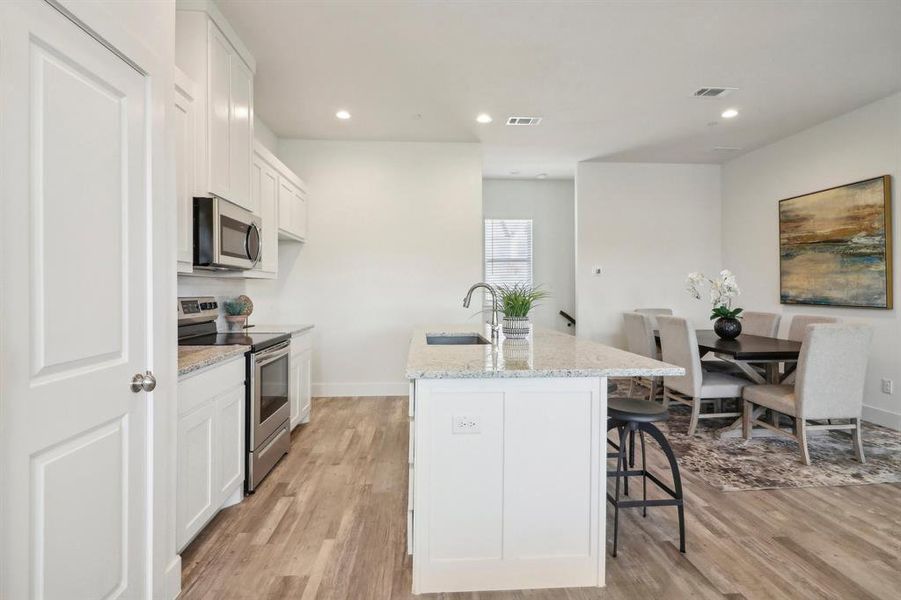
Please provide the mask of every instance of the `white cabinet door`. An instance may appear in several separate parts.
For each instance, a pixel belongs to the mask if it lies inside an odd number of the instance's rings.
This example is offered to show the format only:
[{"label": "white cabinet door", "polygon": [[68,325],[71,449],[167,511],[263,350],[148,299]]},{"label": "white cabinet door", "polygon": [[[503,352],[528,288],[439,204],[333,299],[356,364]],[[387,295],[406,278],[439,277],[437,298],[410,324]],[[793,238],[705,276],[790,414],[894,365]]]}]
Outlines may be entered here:
[{"label": "white cabinet door", "polygon": [[289,395],[290,425],[292,429],[300,423],[301,407],[301,392],[302,370],[299,352],[292,352],[290,356],[289,379]]},{"label": "white cabinet door", "polygon": [[299,419],[299,423],[309,423],[311,414],[311,399],[312,395],[311,390],[312,349],[306,349],[300,354],[299,359],[300,396]]},{"label": "white cabinet door", "polygon": [[307,216],[306,195],[304,191],[299,188],[285,177],[281,177],[279,193],[279,229],[281,237],[298,241],[304,241],[307,233]]},{"label": "white cabinet door", "polygon": [[191,412],[179,418],[178,431],[177,519],[178,525],[177,536],[179,549],[183,548],[200,530],[216,512],[220,495],[220,479],[217,456],[221,450],[217,447],[217,403],[215,398],[210,398],[197,407]]},{"label": "white cabinet door", "polygon": [[207,142],[208,154],[208,191],[223,198],[232,200],[231,144],[232,129],[230,125],[232,80],[231,82],[232,51],[231,46],[213,22],[209,20],[208,25],[208,138]]},{"label": "white cabinet door", "polygon": [[244,450],[245,424],[245,362],[239,358],[180,379],[178,385],[178,438],[177,443],[178,469],[176,495],[176,521],[178,550],[187,545],[236,491],[243,489],[245,457]]},{"label": "white cabinet door", "polygon": [[[46,2],[0,2],[0,93],[3,123],[0,129],[0,282],[4,306],[0,314],[0,475],[0,554],[3,565],[0,586],[1,598],[138,598],[148,595],[150,541],[148,537],[148,407],[169,397],[129,390],[133,375],[150,367],[153,336],[148,329],[154,295],[148,257],[153,243],[175,242],[147,225],[152,199],[148,150],[159,131],[149,111],[159,94],[152,82]],[[121,41],[133,48],[135,40],[123,33]]]},{"label": "white cabinet door", "polygon": [[253,150],[253,106],[252,102],[253,90],[253,75],[236,53],[232,52],[230,56],[230,110],[229,125],[230,129],[229,150],[229,161],[230,183],[228,199],[254,213],[259,215],[259,205],[255,202],[251,192],[251,169]]},{"label": "white cabinet door", "polygon": [[196,183],[195,178],[195,137],[197,108],[196,101],[196,88],[193,82],[180,70],[176,68],[175,85],[174,121],[175,125],[175,162],[178,240],[177,252],[178,272],[193,272],[193,195]]},{"label": "white cabinet door", "polygon": [[257,155],[255,155],[252,170],[252,194],[259,209],[261,224],[262,251],[260,260],[255,268],[248,275],[254,277],[274,278],[277,274],[278,264],[278,175],[274,168]]},{"label": "white cabinet door", "polygon": [[309,422],[311,411],[311,382],[312,360],[312,334],[308,331],[292,337],[291,346],[289,381],[290,422],[292,429],[299,424]]},{"label": "white cabinet door", "polygon": [[245,460],[244,447],[245,389],[242,384],[217,398],[217,408],[219,455],[219,472],[218,505],[222,504],[236,489],[243,486]]}]

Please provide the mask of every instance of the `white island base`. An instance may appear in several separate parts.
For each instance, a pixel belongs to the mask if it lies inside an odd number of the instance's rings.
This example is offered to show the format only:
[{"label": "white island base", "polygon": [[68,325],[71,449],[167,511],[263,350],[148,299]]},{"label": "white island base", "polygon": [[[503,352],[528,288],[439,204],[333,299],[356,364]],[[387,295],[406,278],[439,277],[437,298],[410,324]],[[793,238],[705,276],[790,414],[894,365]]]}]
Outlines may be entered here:
[{"label": "white island base", "polygon": [[494,377],[450,379],[416,379],[411,386],[411,408],[410,507],[407,524],[412,527],[413,593],[603,586],[605,582],[606,406],[606,377]]}]

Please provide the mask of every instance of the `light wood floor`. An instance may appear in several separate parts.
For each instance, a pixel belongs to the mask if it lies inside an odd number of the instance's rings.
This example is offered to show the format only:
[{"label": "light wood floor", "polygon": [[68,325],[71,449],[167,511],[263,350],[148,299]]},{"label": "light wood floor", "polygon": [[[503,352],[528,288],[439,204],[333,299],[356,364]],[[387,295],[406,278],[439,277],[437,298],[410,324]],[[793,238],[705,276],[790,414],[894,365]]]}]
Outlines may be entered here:
[{"label": "light wood floor", "polygon": [[[405,552],[408,435],[405,398],[323,398],[314,400],[312,423],[294,431],[291,450],[254,496],[220,513],[183,554],[183,600],[216,599],[388,600],[418,598],[411,594],[411,561]],[[674,545],[677,533],[674,508],[650,509],[646,520],[632,509],[622,516],[619,558],[607,558],[607,588],[419,596],[444,600],[576,600],[660,598],[824,598],[849,599],[898,598],[901,587],[901,486],[893,484],[724,493],[713,489],[685,471],[688,554],[681,556]]]}]

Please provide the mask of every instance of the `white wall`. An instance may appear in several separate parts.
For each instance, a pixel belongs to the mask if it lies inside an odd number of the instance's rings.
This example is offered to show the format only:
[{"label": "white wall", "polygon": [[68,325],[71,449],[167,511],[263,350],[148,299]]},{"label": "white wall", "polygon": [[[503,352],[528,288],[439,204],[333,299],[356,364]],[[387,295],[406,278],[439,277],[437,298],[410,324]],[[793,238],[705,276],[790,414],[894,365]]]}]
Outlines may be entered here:
[{"label": "white wall", "polygon": [[484,179],[483,184],[483,213],[485,218],[500,219],[533,219],[533,281],[551,293],[551,297],[545,300],[532,313],[533,322],[538,326],[573,333],[573,328],[567,328],[565,320],[558,314],[561,309],[574,316],[575,307],[574,274],[574,198],[575,192],[573,180],[532,180]]},{"label": "white wall", "polygon": [[[482,243],[481,156],[478,144],[309,141],[280,139],[278,157],[307,183],[310,194],[308,244],[280,243],[278,281],[248,281],[246,289],[260,311],[271,311],[266,320],[316,323],[313,379],[316,396],[406,394],[404,369],[412,327],[419,325],[466,322],[473,312],[462,308],[462,298],[469,286],[481,277]],[[227,285],[194,283],[213,291],[238,289]]]},{"label": "white wall", "polygon": [[[694,270],[716,275],[721,269],[720,167],[713,165],[614,163],[582,162],[576,168],[576,315],[578,336],[624,347],[622,313],[638,307],[669,307],[677,314],[688,317],[699,327],[709,327],[709,306],[690,297],[685,291],[684,283],[688,273]],[[594,266],[602,267],[602,275],[593,275]]]},{"label": "white wall", "polygon": [[899,194],[901,167],[901,93],[882,100],[740,157],[723,166],[723,262],[735,271],[744,291],[742,301],[744,306],[784,313],[785,328],[791,314],[822,314],[871,323],[875,334],[869,366],[865,399],[865,419],[901,429],[901,391],[892,396],[880,393],[880,379],[894,379],[896,391],[901,384],[901,317],[898,310],[855,309],[780,305],[779,274],[778,200],[884,174],[893,175],[895,303],[901,302],[899,291],[899,230]]},{"label": "white wall", "polygon": [[258,141],[273,154],[277,153],[278,138],[272,130],[256,113],[254,116],[254,137],[256,141]]}]

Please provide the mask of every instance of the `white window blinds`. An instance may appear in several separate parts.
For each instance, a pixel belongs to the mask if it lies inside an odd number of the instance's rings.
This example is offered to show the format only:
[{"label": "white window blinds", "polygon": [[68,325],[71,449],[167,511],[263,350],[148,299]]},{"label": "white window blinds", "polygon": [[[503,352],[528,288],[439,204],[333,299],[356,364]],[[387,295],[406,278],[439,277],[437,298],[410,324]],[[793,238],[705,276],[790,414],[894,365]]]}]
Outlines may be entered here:
[{"label": "white window blinds", "polygon": [[484,219],[485,251],[485,281],[496,286],[519,284],[531,286],[533,282],[533,272],[532,219]]}]

